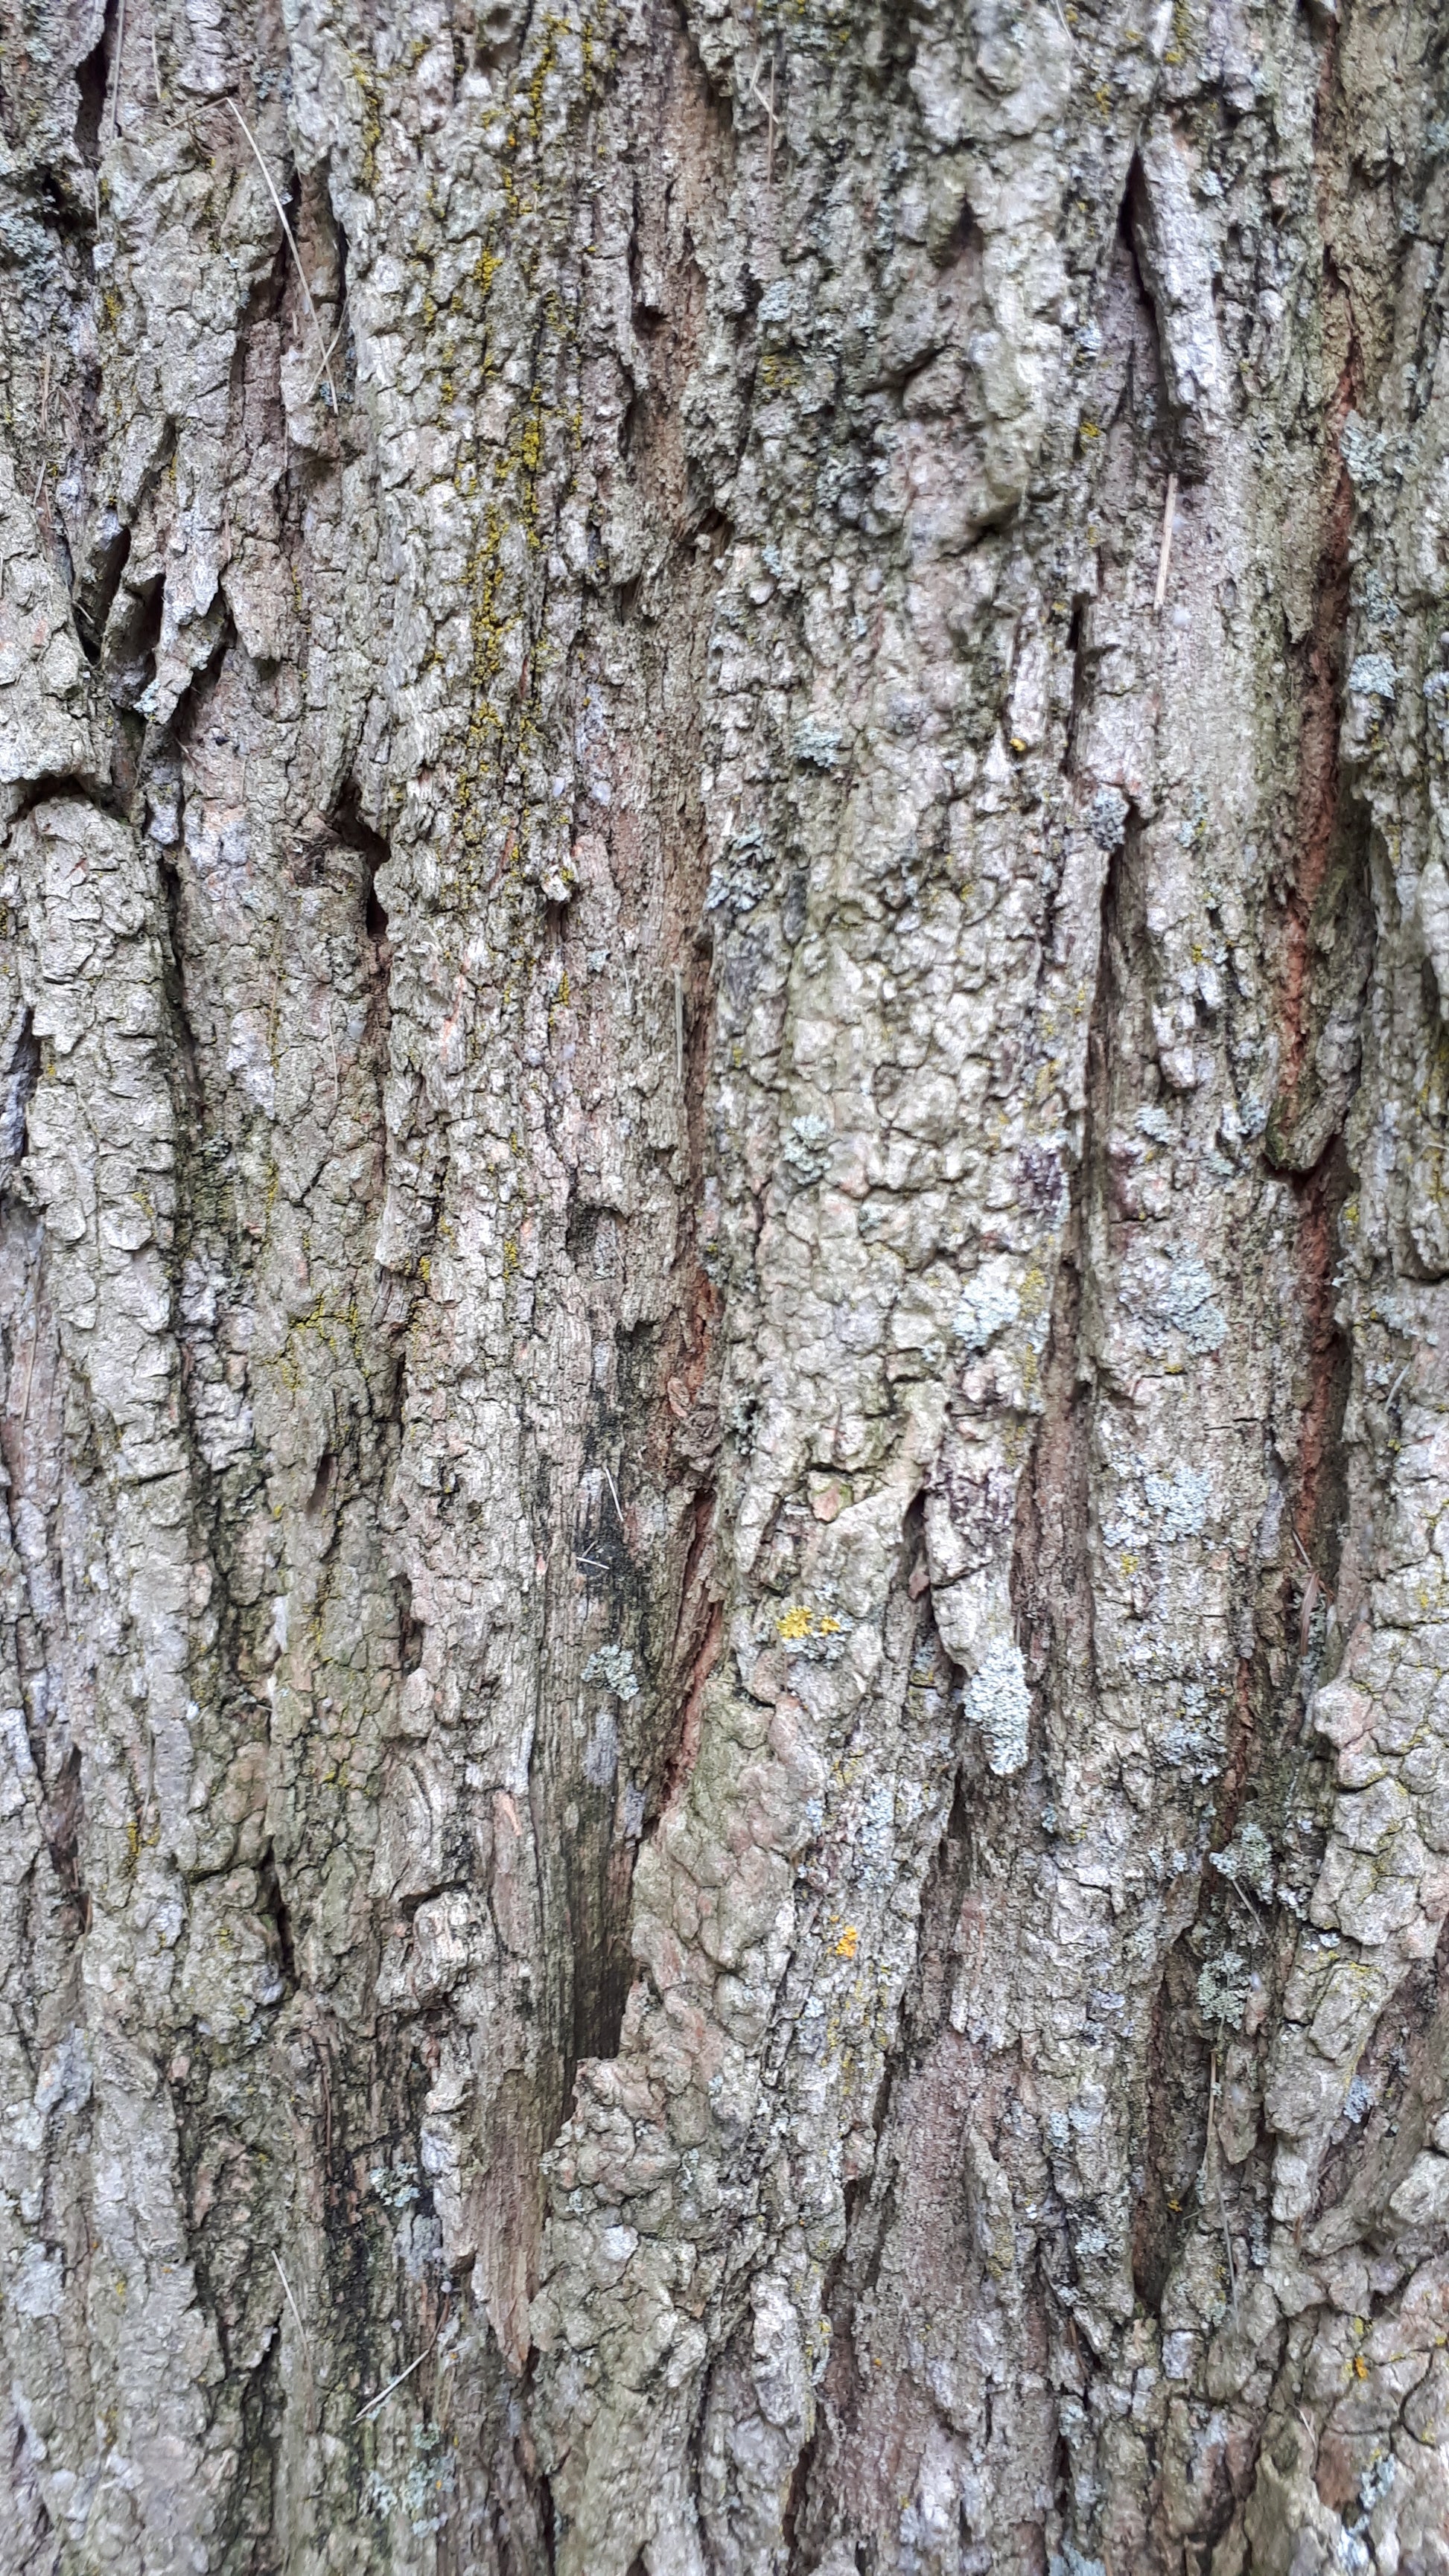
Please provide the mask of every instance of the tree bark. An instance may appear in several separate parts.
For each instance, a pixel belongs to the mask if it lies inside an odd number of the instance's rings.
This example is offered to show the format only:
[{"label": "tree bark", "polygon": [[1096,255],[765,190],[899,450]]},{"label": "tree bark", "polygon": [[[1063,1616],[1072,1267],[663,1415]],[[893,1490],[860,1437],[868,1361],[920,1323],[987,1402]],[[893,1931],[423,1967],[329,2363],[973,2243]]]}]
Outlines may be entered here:
[{"label": "tree bark", "polygon": [[986,2576],[1446,2576],[1449,2560],[1449,890],[1449,28],[1433,0],[554,0],[4,0],[0,13],[0,874],[3,1761],[0,1802],[0,2567],[30,2576]]}]

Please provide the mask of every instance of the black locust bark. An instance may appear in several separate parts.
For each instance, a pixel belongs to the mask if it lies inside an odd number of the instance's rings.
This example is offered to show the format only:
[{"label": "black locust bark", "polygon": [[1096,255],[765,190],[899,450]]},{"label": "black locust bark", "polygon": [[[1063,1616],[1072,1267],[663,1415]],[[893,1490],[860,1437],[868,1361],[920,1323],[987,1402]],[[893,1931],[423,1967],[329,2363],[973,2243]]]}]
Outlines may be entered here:
[{"label": "black locust bark", "polygon": [[47,2576],[1446,2576],[1449,2552],[1449,554],[1449,24],[1424,0],[506,0],[4,0],[0,16],[0,1581],[0,2567]]}]

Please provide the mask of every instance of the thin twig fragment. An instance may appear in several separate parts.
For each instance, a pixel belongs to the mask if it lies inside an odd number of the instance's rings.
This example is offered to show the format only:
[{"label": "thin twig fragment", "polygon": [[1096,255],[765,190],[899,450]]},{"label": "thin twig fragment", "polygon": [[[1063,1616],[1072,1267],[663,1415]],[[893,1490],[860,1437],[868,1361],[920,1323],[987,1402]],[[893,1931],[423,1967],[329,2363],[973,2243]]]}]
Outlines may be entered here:
[{"label": "thin twig fragment", "polygon": [[1204,2161],[1204,2176],[1216,2183],[1234,2322],[1239,2314],[1235,2267],[1229,2218],[1221,2169],[1220,2144],[1217,2127],[1218,2063],[1215,2051],[1211,2059],[1208,2132]]},{"label": "thin twig fragment", "polygon": [[323,376],[327,372],[332,354],[342,339],[345,326],[345,297],[344,299],[344,319],[339,321],[339,326],[332,339],[323,351],[321,361],[308,388],[308,399],[310,400]]},{"label": "thin twig fragment", "polygon": [[763,110],[767,123],[767,185],[772,184],[776,126],[775,94],[776,90],[776,64],[772,54],[770,65],[769,91],[767,98],[761,88],[761,63],[757,61],[753,75],[750,96]]},{"label": "thin twig fragment", "polygon": [[430,2355],[434,2347],[432,2343],[362,2407],[354,2418],[354,2424],[373,2417],[387,2398],[415,2372]]},{"label": "thin twig fragment", "polygon": [[1164,604],[1170,564],[1178,484],[1176,472],[1172,471],[1168,477],[1165,508],[1154,605],[1154,612],[1160,614]]},{"label": "thin twig fragment", "polygon": [[228,98],[226,102],[248,145],[262,175],[290,249],[307,312],[323,359],[322,371],[327,384],[334,414],[337,410],[337,395],[329,364],[330,351],[324,337],[304,272],[299,249],[283,204],[266,162],[248,124],[234,101]]},{"label": "thin twig fragment", "polygon": [[112,63],[107,103],[107,118],[110,140],[114,142],[118,128],[120,75],[125,32],[125,0],[119,0],[116,37]]},{"label": "thin twig fragment", "polygon": [[309,2352],[308,2338],[303,2320],[289,2281],[277,2251],[272,2249],[272,2258],[284,2291],[287,2301],[295,2320],[305,2353]]}]

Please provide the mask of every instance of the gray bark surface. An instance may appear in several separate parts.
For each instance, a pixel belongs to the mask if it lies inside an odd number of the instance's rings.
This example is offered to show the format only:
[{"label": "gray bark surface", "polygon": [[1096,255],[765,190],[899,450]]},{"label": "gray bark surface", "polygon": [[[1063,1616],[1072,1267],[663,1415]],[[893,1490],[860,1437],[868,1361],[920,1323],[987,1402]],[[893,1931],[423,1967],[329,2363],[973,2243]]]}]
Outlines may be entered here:
[{"label": "gray bark surface", "polygon": [[39,2576],[1449,2576],[1449,337],[1449,25],[1431,0],[311,0],[4,0],[0,10],[0,1584],[0,2569]]}]

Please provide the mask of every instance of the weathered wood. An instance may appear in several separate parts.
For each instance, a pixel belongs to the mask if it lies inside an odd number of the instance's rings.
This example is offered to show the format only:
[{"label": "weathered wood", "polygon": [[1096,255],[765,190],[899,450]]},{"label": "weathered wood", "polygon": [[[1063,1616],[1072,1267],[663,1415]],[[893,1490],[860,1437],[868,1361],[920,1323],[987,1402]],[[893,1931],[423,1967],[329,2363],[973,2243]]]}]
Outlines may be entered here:
[{"label": "weathered wood", "polygon": [[0,997],[4,1736],[0,1831],[0,2565],[28,2576],[544,2576],[1279,2576],[1449,2568],[1449,2046],[1438,1960],[1449,1899],[1449,1226],[1442,1186],[1449,1085],[1449,397],[1444,378],[1449,36],[1434,6],[1126,0],[484,0],[288,0],[4,0],[0,8]]}]

